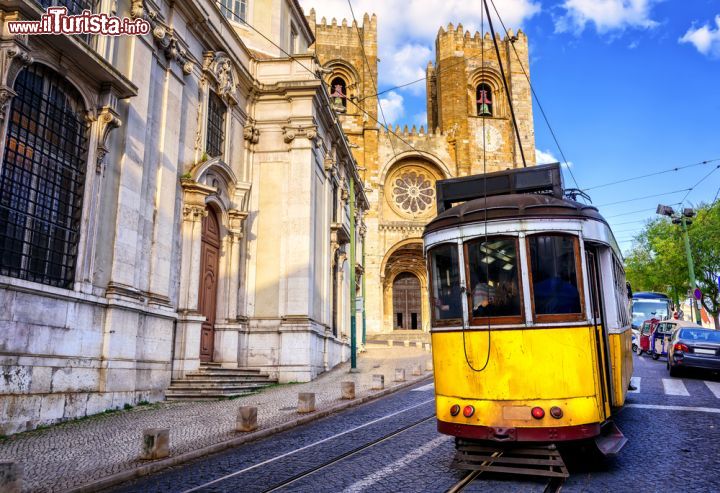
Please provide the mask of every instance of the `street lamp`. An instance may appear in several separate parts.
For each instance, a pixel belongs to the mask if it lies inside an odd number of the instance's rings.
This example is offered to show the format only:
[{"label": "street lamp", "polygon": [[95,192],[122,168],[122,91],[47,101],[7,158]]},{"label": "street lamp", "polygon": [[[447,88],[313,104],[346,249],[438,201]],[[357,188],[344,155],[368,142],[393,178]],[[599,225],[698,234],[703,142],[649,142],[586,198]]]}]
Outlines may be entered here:
[{"label": "street lamp", "polygon": [[696,285],[696,281],[687,228],[687,225],[692,224],[692,218],[696,214],[692,208],[685,208],[680,212],[675,212],[672,207],[659,204],[656,211],[657,214],[667,216],[671,218],[673,224],[680,224],[682,228],[688,264],[690,281],[692,293],[691,298],[695,314],[696,324],[701,325],[701,316],[695,295]]}]

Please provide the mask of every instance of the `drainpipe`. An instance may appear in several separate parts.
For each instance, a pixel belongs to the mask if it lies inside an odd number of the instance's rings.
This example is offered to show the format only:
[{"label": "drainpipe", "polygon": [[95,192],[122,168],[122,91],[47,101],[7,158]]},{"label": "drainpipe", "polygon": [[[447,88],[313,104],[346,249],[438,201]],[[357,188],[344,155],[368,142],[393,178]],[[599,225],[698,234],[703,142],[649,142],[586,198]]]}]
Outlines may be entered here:
[{"label": "drainpipe", "polygon": [[356,239],[355,216],[355,182],[354,177],[351,177],[349,186],[350,188],[349,198],[350,214],[350,305],[351,314],[350,321],[351,343],[351,372],[356,371],[357,362],[356,361],[357,346],[356,327],[356,289],[355,285],[356,281],[355,271],[356,255]]},{"label": "drainpipe", "polygon": [[362,346],[364,347],[366,343],[366,287],[365,283],[366,279],[365,260],[365,237],[363,237],[361,254],[363,259],[361,259],[362,265],[363,273],[361,289],[361,294],[363,302],[362,309]]}]

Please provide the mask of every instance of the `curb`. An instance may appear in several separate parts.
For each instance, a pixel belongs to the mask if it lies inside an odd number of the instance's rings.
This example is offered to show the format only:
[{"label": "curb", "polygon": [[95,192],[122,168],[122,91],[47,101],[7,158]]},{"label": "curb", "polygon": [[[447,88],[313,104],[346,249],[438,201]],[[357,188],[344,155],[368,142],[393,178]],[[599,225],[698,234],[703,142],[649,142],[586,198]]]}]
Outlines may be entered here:
[{"label": "curb", "polygon": [[195,450],[183,453],[174,457],[159,460],[108,476],[66,491],[66,493],[88,493],[106,489],[121,483],[158,472],[166,468],[174,466],[208,455],[215,453],[276,434],[330,415],[386,396],[432,378],[432,373],[414,380],[406,382],[363,397],[338,404],[272,427],[220,442]]}]

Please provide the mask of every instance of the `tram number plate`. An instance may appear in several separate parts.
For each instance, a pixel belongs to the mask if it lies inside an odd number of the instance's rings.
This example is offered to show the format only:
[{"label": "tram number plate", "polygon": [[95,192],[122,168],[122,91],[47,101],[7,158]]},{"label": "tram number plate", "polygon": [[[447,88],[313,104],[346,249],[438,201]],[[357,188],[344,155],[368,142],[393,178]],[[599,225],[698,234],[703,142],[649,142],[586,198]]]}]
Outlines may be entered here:
[{"label": "tram number plate", "polygon": [[715,355],[716,351],[711,349],[703,349],[697,348],[693,351],[698,354],[709,355]]},{"label": "tram number plate", "polygon": [[509,420],[530,420],[532,415],[531,412],[531,407],[527,406],[503,406],[503,418]]}]

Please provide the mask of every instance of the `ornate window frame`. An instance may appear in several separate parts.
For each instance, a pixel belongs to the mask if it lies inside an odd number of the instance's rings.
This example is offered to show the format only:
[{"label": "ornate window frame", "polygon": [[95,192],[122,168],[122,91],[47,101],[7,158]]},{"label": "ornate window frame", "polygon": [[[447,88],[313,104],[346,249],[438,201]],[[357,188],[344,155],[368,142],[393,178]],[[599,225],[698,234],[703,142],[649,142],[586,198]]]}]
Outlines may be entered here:
[{"label": "ornate window frame", "polygon": [[487,85],[491,91],[492,111],[492,115],[484,118],[507,118],[508,114],[507,105],[507,99],[499,72],[490,67],[483,67],[477,69],[471,73],[468,82],[467,90],[468,94],[468,109],[469,116],[478,117],[482,116],[478,114],[477,105],[477,92],[480,85],[483,84]]}]

